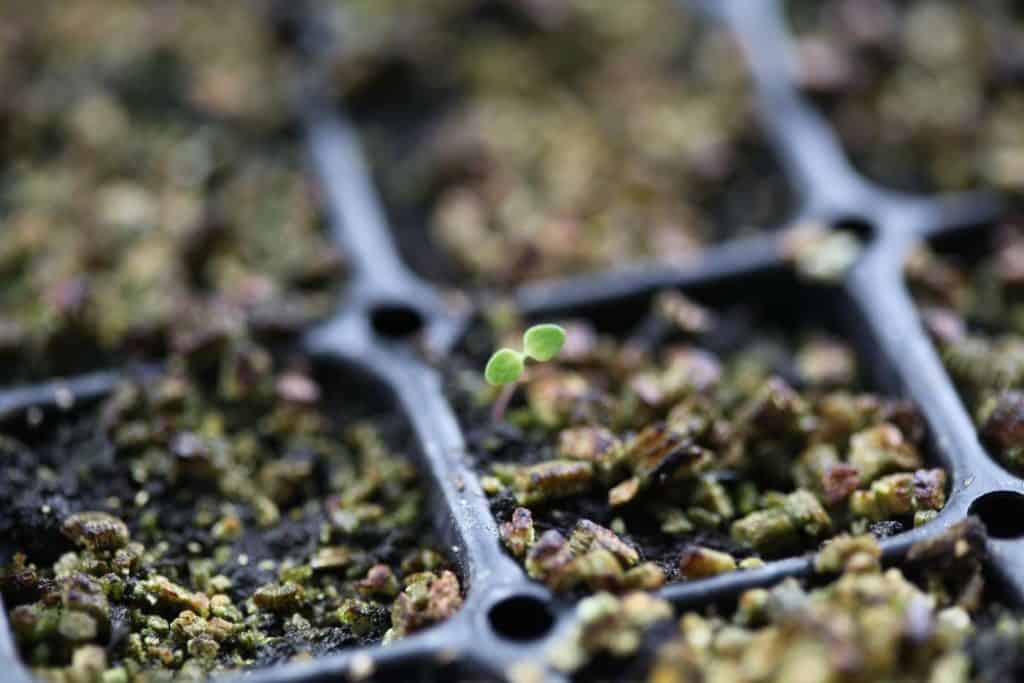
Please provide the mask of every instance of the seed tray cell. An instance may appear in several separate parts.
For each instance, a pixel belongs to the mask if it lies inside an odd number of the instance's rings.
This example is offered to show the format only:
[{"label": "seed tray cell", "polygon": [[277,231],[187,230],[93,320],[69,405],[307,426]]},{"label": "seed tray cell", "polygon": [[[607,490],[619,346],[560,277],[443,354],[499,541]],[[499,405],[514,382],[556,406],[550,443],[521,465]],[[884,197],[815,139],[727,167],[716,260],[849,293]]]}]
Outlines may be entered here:
[{"label": "seed tray cell", "polygon": [[[837,543],[838,552],[824,554],[817,574],[806,581],[784,580],[767,589],[746,590],[735,599],[709,603],[683,613],[644,593],[634,593],[618,598],[603,593],[580,602],[574,627],[566,632],[551,660],[577,681],[654,680],[677,681],[719,676],[742,682],[775,678],[789,680],[839,667],[854,680],[873,680],[889,673],[894,658],[900,662],[900,680],[927,680],[931,676],[964,676],[969,669],[980,681],[1017,681],[1023,664],[1018,644],[1021,630],[1005,606],[1004,588],[975,553],[956,553],[953,548],[979,548],[985,536],[977,519],[948,528],[928,545],[917,546],[896,569],[877,565],[877,547],[857,540]],[[614,653],[624,640],[640,644],[630,656]],[[894,620],[885,612],[897,604],[905,610]],[[834,634],[829,647],[821,647],[822,632]],[[941,643],[958,642],[960,647],[952,651]],[[958,630],[968,622],[973,625],[966,631]]]},{"label": "seed tray cell", "polygon": [[1020,158],[1021,140],[1018,128],[1010,122],[1019,120],[1024,19],[1018,3],[997,1],[965,3],[926,0],[867,2],[786,0],[785,10],[796,37],[793,53],[793,76],[829,119],[856,166],[868,176],[887,186],[907,191],[949,191],[985,186],[1019,192],[1023,178],[1015,161]]},{"label": "seed tray cell", "polygon": [[[129,658],[153,668],[154,650],[165,663],[188,644],[185,667],[236,668],[238,654],[253,668],[266,668],[302,655],[316,656],[410,634],[444,618],[461,603],[461,591],[451,558],[431,530],[424,472],[416,473],[410,429],[386,388],[360,369],[326,362],[313,367],[295,355],[271,370],[267,353],[255,346],[243,344],[224,352],[215,368],[193,367],[201,358],[175,359],[167,370],[120,383],[103,400],[62,398],[52,410],[29,410],[9,416],[2,430],[5,463],[0,478],[5,508],[0,555],[13,570],[3,578],[4,595],[16,604],[9,614],[26,658],[38,668],[60,663],[65,648],[96,641],[106,643],[111,667]],[[404,599],[418,571],[447,606],[431,617]],[[96,601],[86,625],[75,625],[85,614],[69,596],[81,594]],[[64,595],[65,610],[52,608],[54,596]],[[59,617],[58,637],[46,623]],[[412,607],[405,621],[398,603]],[[148,645],[140,655],[138,632]]]},{"label": "seed tray cell", "polygon": [[440,284],[493,287],[649,261],[695,260],[701,246],[750,234],[784,220],[792,202],[783,175],[755,121],[751,82],[729,34],[671,0],[660,0],[640,6],[562,4],[557,8],[528,3],[464,2],[428,2],[411,8],[400,3],[360,2],[331,4],[340,40],[330,63],[331,80],[358,126],[401,253],[416,272]]},{"label": "seed tray cell", "polygon": [[[972,229],[940,234],[923,243],[909,255],[904,272],[923,322],[959,392],[965,408],[977,427],[980,440],[994,459],[1011,472],[1021,473],[1016,443],[1008,429],[1013,423],[1013,408],[1018,397],[1019,375],[1014,358],[1020,342],[1016,272],[1016,256],[1020,250],[1020,227],[1016,212],[1008,212],[990,223]],[[986,363],[973,362],[979,354],[985,354]]]},{"label": "seed tray cell", "polygon": [[[455,350],[477,312],[470,297],[434,289],[402,258],[369,172],[357,127],[331,103],[318,50],[334,47],[321,32],[306,40],[302,20],[291,27],[307,62],[303,126],[318,183],[323,187],[329,229],[351,258],[352,278],[336,315],[303,338],[303,348],[317,358],[356,366],[386,388],[410,423],[429,491],[428,506],[438,539],[458,562],[466,593],[463,608],[447,622],[389,645],[350,649],[305,662],[291,662],[246,675],[248,682],[364,680],[376,673],[383,680],[433,680],[446,675],[459,680],[499,680],[533,675],[532,680],[566,681],[566,674],[548,666],[547,652],[573,628],[575,604],[531,580],[500,544],[498,529],[468,453],[468,442],[445,391],[444,373],[431,363]],[[914,197],[880,189],[853,170],[829,124],[798,90],[787,61],[792,46],[777,2],[695,3],[700,10],[735,36],[752,73],[758,115],[799,202],[788,225],[825,225],[857,235],[862,245],[858,260],[831,286],[850,303],[841,309],[874,384],[886,394],[911,400],[922,414],[931,454],[949,473],[948,502],[936,520],[882,541],[883,562],[899,566],[914,543],[934,539],[973,512],[987,526],[990,572],[1003,585],[1001,600],[1012,606],[1024,605],[1024,482],[987,457],[971,421],[918,316],[903,278],[903,264],[916,241],[990,222],[1002,212],[1001,201],[986,193]],[[608,326],[624,328],[638,316],[636,304],[667,288],[728,297],[728,282],[753,282],[767,270],[778,272],[791,268],[791,231],[777,231],[707,247],[696,262],[563,277],[507,290],[508,295],[530,319],[546,320],[564,314],[610,315]],[[666,586],[655,593],[679,610],[733,603],[745,589],[775,585],[788,577],[809,578],[814,571],[811,555],[774,560],[761,568]],[[86,394],[99,395],[116,373],[9,390],[0,397],[9,420],[42,420],[81,387]],[[0,628],[0,652],[11,680],[30,680],[6,628]],[[761,289],[747,284],[738,295],[759,298]]]},{"label": "seed tray cell", "polygon": [[[610,541],[625,577],[605,557],[573,550],[579,570],[561,566],[541,569],[540,554],[525,553],[525,562],[537,578],[563,591],[587,585],[633,585],[644,576],[655,583],[694,580],[711,564],[719,571],[760,565],[760,561],[798,555],[846,529],[869,529],[883,538],[913,527],[907,513],[868,501],[902,478],[914,477],[921,495],[931,487],[938,496],[922,506],[919,524],[943,507],[945,473],[935,468],[916,409],[909,401],[887,398],[867,374],[873,370],[883,382],[888,373],[876,360],[879,354],[847,295],[837,288],[807,283],[782,261],[773,268],[717,278],[673,290],[544,314],[543,319],[561,321],[569,336],[557,367],[538,366],[515,394],[503,420],[496,421],[479,371],[494,347],[515,344],[521,325],[514,323],[498,338],[484,325],[472,326],[447,368],[448,390],[468,440],[469,456],[487,482],[506,545],[514,549],[511,522],[518,517],[537,537],[552,528],[580,548],[589,523],[618,528],[626,547]],[[792,532],[760,534],[771,517],[755,500],[768,490],[766,501],[785,495],[784,509],[803,509]],[[569,585],[573,574],[588,577]],[[589,576],[587,566],[604,568]],[[726,558],[704,549],[730,553]],[[760,292],[754,302],[745,293]]]},{"label": "seed tray cell", "polygon": [[211,325],[243,324],[266,338],[295,332],[329,313],[345,268],[341,254],[326,238],[316,194],[302,166],[302,145],[292,124],[286,86],[280,75],[282,59],[257,3],[212,2],[201,7],[179,0],[146,7],[132,2],[82,0],[69,6],[58,2],[30,12],[11,12],[9,28],[0,39],[4,64],[0,72],[10,102],[3,110],[0,206],[5,227],[0,262],[5,284],[0,301],[0,381],[11,384],[95,370],[132,358],[148,361],[210,333]]}]

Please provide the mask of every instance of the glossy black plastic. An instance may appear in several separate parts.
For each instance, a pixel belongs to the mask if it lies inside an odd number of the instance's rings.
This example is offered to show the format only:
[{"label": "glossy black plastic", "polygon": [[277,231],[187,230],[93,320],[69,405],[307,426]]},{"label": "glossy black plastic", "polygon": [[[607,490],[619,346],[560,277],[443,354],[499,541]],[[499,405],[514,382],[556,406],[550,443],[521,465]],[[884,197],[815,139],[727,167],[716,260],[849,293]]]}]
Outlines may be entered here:
[{"label": "glossy black plastic", "polygon": [[[439,536],[458,562],[466,591],[465,607],[450,621],[391,645],[349,650],[315,660],[251,672],[239,679],[252,683],[356,680],[370,672],[376,681],[500,680],[518,662],[544,663],[544,651],[568,624],[572,606],[529,578],[500,545],[496,525],[477,478],[467,463],[463,434],[442,389],[442,378],[432,362],[451,352],[474,313],[473,296],[448,297],[417,276],[401,261],[362,154],[358,135],[343,112],[327,99],[316,56],[330,49],[330,40],[315,20],[292,7],[278,19],[307,57],[298,99],[313,171],[324,195],[329,224],[352,262],[352,275],[335,317],[307,335],[302,343],[310,354],[357,366],[387,387],[414,429],[430,490],[430,512]],[[774,0],[705,0],[699,8],[734,31],[754,76],[760,120],[799,199],[799,208],[789,224],[810,220],[853,228],[867,241],[861,258],[840,284],[831,315],[854,331],[861,360],[872,372],[878,389],[914,400],[926,420],[932,457],[949,471],[951,484],[948,504],[936,521],[883,541],[886,561],[897,563],[913,542],[935,535],[973,511],[993,528],[989,548],[992,567],[1014,603],[1024,603],[1024,514],[1024,481],[1001,468],[982,448],[969,417],[922,326],[902,280],[902,262],[915,241],[978,228],[995,219],[1003,208],[997,197],[980,193],[934,197],[906,195],[876,186],[854,171],[824,119],[802,98],[789,77],[787,61],[791,52],[780,9]],[[696,262],[680,267],[627,264],[620,270],[525,285],[512,293],[519,306],[532,318],[564,314],[614,316],[620,302],[640,300],[667,286],[711,292],[727,283],[766,286],[764,274],[787,269],[782,230],[769,229],[754,237],[710,247]],[[736,597],[743,590],[811,572],[810,555],[769,562],[764,568],[663,587],[659,593],[682,609]],[[103,395],[119,377],[116,371],[0,391],[0,420],[23,419],[31,410],[53,409],[70,395],[79,401]],[[18,659],[5,619],[0,619],[0,653],[6,681],[33,680]],[[557,672],[544,671],[545,680],[563,680]]]}]

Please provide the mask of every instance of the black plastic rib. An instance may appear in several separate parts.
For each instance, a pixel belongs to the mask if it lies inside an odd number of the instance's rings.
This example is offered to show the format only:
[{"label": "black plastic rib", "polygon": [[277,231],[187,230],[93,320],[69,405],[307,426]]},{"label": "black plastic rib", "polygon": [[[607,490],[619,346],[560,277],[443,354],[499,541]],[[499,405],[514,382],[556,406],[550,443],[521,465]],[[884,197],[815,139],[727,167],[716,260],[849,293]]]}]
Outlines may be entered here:
[{"label": "black plastic rib", "polygon": [[[313,173],[323,191],[331,232],[349,255],[354,269],[335,317],[306,336],[305,346],[311,353],[357,365],[388,387],[416,433],[422,465],[431,491],[430,510],[437,532],[460,567],[467,590],[464,608],[448,622],[394,644],[357,649],[314,660],[248,673],[243,680],[261,683],[342,680],[369,669],[389,680],[403,680],[403,672],[460,664],[460,671],[500,680],[508,668],[525,661],[543,665],[545,651],[569,625],[572,606],[528,578],[500,546],[495,522],[478,480],[467,463],[465,441],[436,371],[427,360],[451,351],[472,311],[461,297],[458,305],[409,269],[399,255],[351,122],[315,87],[303,93],[303,120]],[[934,457],[952,476],[948,505],[934,522],[883,541],[886,560],[897,563],[914,542],[933,536],[965,517],[976,499],[995,492],[1024,493],[1024,481],[1000,468],[979,443],[972,422],[918,319],[901,276],[902,262],[914,241],[993,222],[1002,208],[998,198],[981,192],[939,197],[912,196],[880,188],[854,171],[826,120],[800,95],[790,75],[791,45],[778,3],[771,0],[709,0],[700,7],[731,30],[740,43],[754,79],[760,120],[801,203],[791,222],[812,220],[834,225],[855,220],[867,244],[861,258],[841,285],[850,309],[842,312],[862,331],[861,353],[885,391],[914,400],[926,421]],[[526,315],[540,316],[606,304],[671,287],[711,286],[723,279],[740,278],[784,266],[783,231],[775,231],[709,248],[691,261],[670,266],[626,265],[619,270],[526,285],[512,293]],[[681,608],[702,606],[738,595],[743,590],[810,573],[812,560],[807,556],[772,562],[759,569],[666,586],[659,593]],[[0,419],[14,419],[27,411],[99,397],[108,391],[121,373],[106,372],[0,392]],[[506,640],[490,623],[489,614],[494,605],[512,596],[532,600],[550,612],[555,623],[548,633],[529,641]],[[1024,540],[1000,539],[988,543],[993,570],[1006,582],[1013,600],[1024,602]],[[4,680],[32,680],[16,656],[5,618],[0,621],[0,658],[7,662]],[[390,329],[384,319],[390,310],[422,323],[418,331]],[[545,671],[546,680],[563,680],[556,671]],[[316,45],[330,50],[320,31]]]}]

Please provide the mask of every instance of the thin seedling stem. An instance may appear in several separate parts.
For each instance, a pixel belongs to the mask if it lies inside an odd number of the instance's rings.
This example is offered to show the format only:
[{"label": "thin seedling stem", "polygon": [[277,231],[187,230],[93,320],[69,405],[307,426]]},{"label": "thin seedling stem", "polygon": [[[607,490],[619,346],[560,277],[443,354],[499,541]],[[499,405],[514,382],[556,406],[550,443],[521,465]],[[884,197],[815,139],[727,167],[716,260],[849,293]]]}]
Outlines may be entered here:
[{"label": "thin seedling stem", "polygon": [[508,406],[517,386],[517,383],[511,383],[502,386],[501,390],[495,400],[492,406],[492,418],[494,422],[499,422],[503,421]]}]

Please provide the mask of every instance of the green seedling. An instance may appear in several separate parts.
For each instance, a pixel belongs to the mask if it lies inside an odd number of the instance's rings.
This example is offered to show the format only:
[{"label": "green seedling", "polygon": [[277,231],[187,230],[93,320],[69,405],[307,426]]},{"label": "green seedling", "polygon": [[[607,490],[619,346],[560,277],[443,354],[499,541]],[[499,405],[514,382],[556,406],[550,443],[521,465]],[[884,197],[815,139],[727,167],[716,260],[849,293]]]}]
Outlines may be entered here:
[{"label": "green seedling", "polygon": [[528,359],[540,362],[546,362],[558,355],[564,345],[566,337],[564,329],[554,324],[540,324],[531,327],[525,331],[523,338],[523,352],[508,348],[499,348],[490,358],[485,369],[485,379],[491,386],[501,386],[502,390],[496,399],[494,405],[494,419],[499,422],[502,418],[519,380],[523,374]]}]

